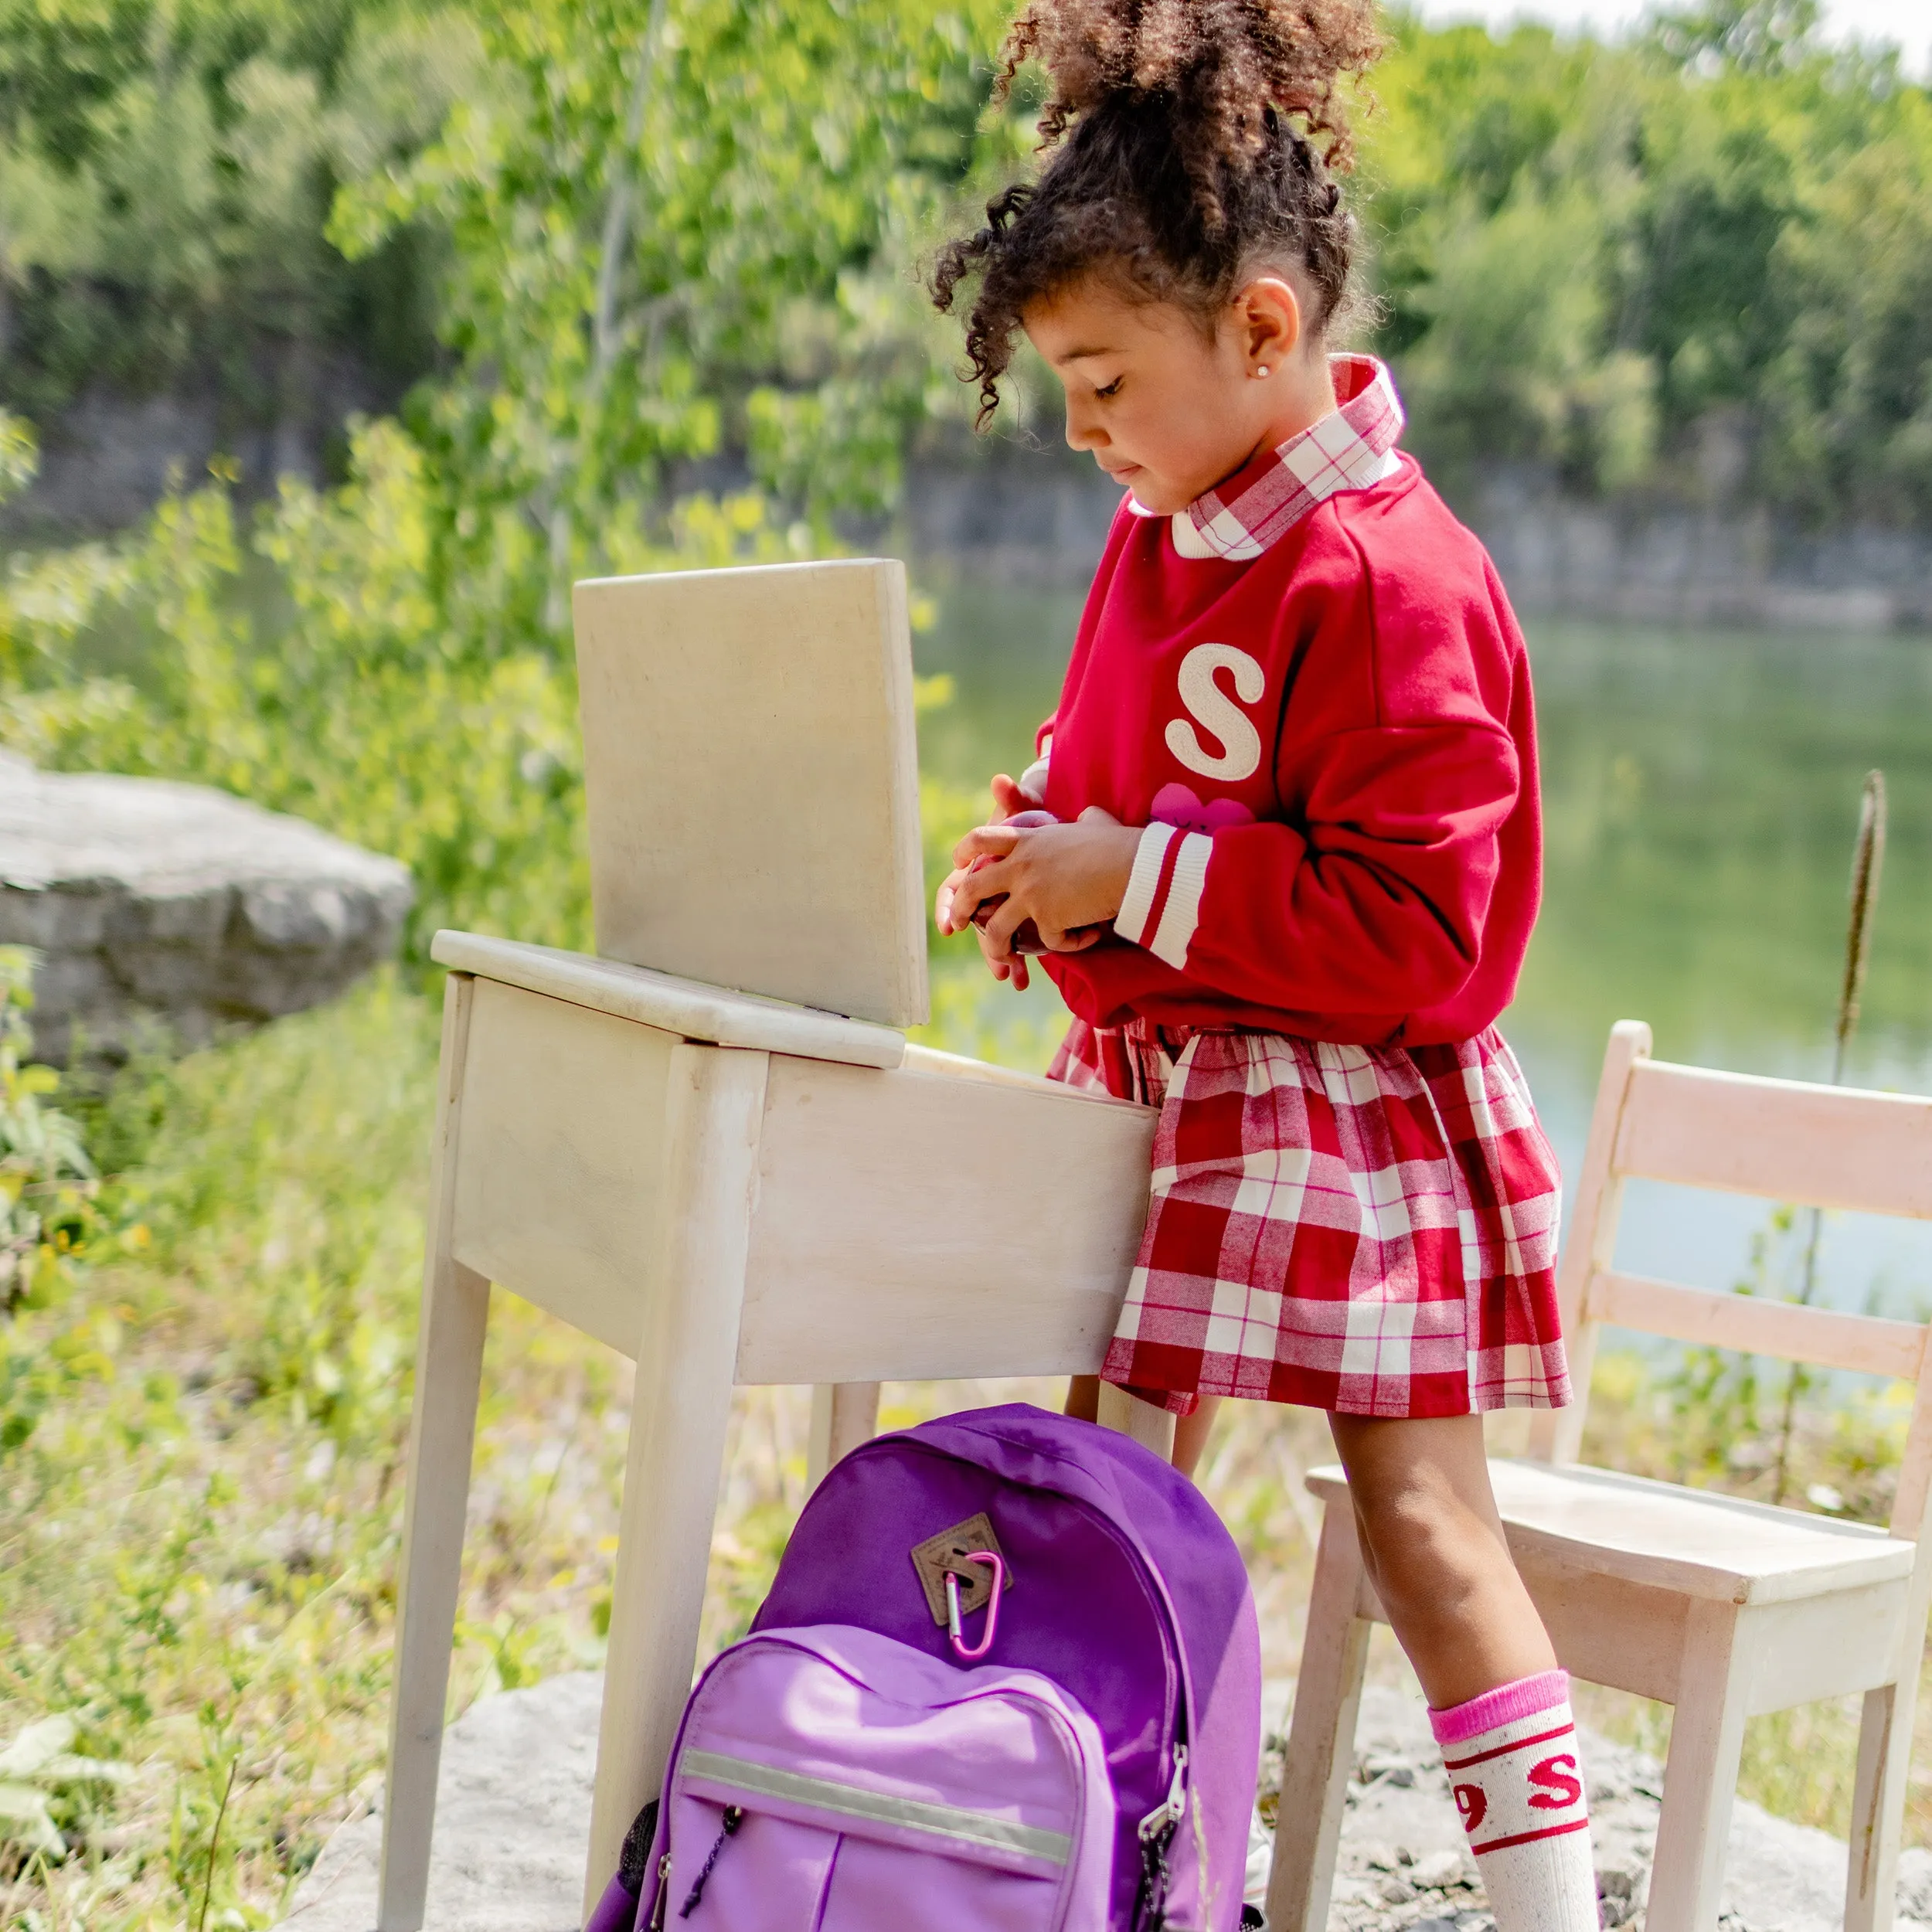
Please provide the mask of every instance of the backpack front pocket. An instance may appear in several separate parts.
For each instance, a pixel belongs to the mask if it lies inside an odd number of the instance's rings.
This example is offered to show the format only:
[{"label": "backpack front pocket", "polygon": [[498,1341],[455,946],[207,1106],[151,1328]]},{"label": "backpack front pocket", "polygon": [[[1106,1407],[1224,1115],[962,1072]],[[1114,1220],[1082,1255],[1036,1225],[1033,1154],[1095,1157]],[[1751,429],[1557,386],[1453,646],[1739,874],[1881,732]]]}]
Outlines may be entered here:
[{"label": "backpack front pocket", "polygon": [[672,1827],[667,1926],[679,1918],[695,1927],[730,1927],[733,1932],[886,1932],[887,1927],[949,1923],[1044,1932],[1056,1926],[1074,1848],[1070,1835],[963,1806],[947,1804],[718,1753],[692,1749],[680,1758],[679,1798]]},{"label": "backpack front pocket", "polygon": [[875,1634],[838,1625],[756,1635],[719,1658],[694,1693],[674,1753],[654,1923],[675,1932],[902,1932],[908,1926],[996,1927],[1002,1932],[1104,1932],[1115,1825],[1104,1750],[1090,1718],[1043,1677],[991,1667],[964,1671]]}]

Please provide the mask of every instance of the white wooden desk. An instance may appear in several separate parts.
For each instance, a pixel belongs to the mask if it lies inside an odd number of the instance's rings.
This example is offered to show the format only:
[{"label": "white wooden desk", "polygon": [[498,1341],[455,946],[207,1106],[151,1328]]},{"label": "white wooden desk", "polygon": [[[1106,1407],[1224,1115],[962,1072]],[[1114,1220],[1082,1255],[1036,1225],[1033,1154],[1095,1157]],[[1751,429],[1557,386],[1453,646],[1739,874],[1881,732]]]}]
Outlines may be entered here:
[{"label": "white wooden desk", "polygon": [[[445,931],[432,954],[451,970],[447,985],[425,1279],[411,1436],[379,1929],[414,1932],[422,1921],[490,1284],[494,1282],[637,1360],[586,1887],[587,1907],[615,1868],[624,1832],[658,1782],[692,1676],[731,1392],[736,1383],[868,1384],[895,1379],[1095,1372],[1113,1329],[1145,1217],[1154,1112],[908,1044],[896,1029],[545,948]],[[1105,1418],[1166,1452],[1172,1418],[1111,1392]],[[983,1209],[970,1243],[954,1233],[963,1203]]]}]

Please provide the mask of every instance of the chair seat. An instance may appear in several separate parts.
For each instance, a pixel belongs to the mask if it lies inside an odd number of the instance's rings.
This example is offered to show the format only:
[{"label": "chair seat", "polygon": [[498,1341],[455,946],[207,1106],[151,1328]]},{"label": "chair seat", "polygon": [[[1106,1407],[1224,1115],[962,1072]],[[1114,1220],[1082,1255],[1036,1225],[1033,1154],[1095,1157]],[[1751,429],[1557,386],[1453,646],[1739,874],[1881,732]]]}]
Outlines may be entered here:
[{"label": "chair seat", "polygon": [[[1701,1599],[1756,1604],[1815,1597],[1905,1578],[1911,1571],[1915,1547],[1877,1529],[1580,1465],[1557,1465],[1496,1459],[1489,1465],[1498,1504],[1519,1563],[1613,1577]],[[1338,1465],[1311,1471],[1307,1486],[1326,1503],[1346,1495],[1346,1476]]]}]

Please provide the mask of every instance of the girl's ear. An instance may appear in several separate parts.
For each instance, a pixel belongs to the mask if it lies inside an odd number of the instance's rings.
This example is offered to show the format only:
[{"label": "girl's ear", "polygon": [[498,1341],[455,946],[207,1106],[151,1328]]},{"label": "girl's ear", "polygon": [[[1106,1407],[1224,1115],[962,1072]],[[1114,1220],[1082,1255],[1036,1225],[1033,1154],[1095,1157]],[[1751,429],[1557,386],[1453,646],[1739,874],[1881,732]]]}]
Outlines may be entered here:
[{"label": "girl's ear", "polygon": [[1283,366],[1301,344],[1304,333],[1301,301],[1291,284],[1279,277],[1263,276],[1250,283],[1235,295],[1233,308],[1245,360],[1250,373],[1258,373]]}]

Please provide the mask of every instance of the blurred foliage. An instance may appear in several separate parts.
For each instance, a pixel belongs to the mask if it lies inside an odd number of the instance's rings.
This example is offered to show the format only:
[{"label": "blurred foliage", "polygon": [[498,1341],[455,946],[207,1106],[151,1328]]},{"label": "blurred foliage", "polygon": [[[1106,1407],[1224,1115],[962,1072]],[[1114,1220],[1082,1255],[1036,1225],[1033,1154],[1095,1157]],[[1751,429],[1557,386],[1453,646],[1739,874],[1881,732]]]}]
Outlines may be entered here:
[{"label": "blurred foliage", "polygon": [[1385,311],[1379,340],[1400,365],[1418,452],[1453,485],[1497,457],[1533,463],[1574,491],[1612,492],[1641,487],[1683,501],[1763,502],[1807,522],[1932,524],[1932,95],[1902,77],[1894,55],[1825,46],[1807,0],[1718,0],[1654,19],[1647,32],[1613,46],[1523,25],[1498,40],[1475,26],[1430,31],[1409,24],[1374,82],[1383,111],[1368,139],[1369,216]]},{"label": "blurred foliage", "polygon": [[434,573],[457,634],[485,648],[503,634],[560,634],[573,577],[631,563],[695,464],[730,454],[822,543],[832,512],[883,510],[896,500],[906,437],[926,415],[954,406],[946,338],[906,271],[967,179],[1018,129],[1011,116],[978,132],[1002,5],[992,0],[532,0],[483,19],[491,84],[455,107],[441,138],[414,161],[349,185],[338,199],[330,233],[357,259],[417,226],[451,237],[442,325],[456,367],[411,413],[437,488]]},{"label": "blurred foliage", "polygon": [[430,366],[440,238],[424,230],[400,233],[380,254],[352,264],[326,241],[324,225],[338,183],[419,150],[481,73],[481,42],[468,12],[369,0],[11,0],[0,9],[0,400],[43,420],[90,385],[143,393],[170,386],[214,387],[230,420],[265,422],[311,408],[329,356],[345,352],[396,390]]},{"label": "blurred foliage", "polygon": [[[32,956],[22,948],[0,947],[0,1315],[27,1300],[45,1304],[71,1284],[73,1265],[87,1250],[97,1223],[94,1203],[96,1177],[77,1121],[51,1104],[61,1077],[50,1067],[25,1063],[31,1039],[25,1013],[32,1004]],[[10,1431],[4,1394],[0,1396],[0,1441]]]},{"label": "blurred foliage", "polygon": [[[723,464],[821,534],[835,512],[889,509],[910,440],[959,416],[954,335],[927,315],[908,266],[1026,152],[1027,111],[984,112],[1002,0],[522,0],[506,8],[352,0],[19,0],[0,8],[0,400],[44,423],[90,385],[136,393],[214,384],[231,429],[312,410],[343,357],[393,395],[419,380],[406,420],[426,457],[434,596],[465,647],[562,630],[570,577],[616,563],[709,467]],[[1573,489],[1767,503],[1809,522],[1932,521],[1932,98],[1885,53],[1826,46],[1808,0],[1705,0],[1612,45],[1536,28],[1427,29],[1402,15],[1365,132],[1364,206],[1383,316],[1377,339],[1402,367],[1420,451],[1453,486],[1498,457],[1537,466]]]}]

